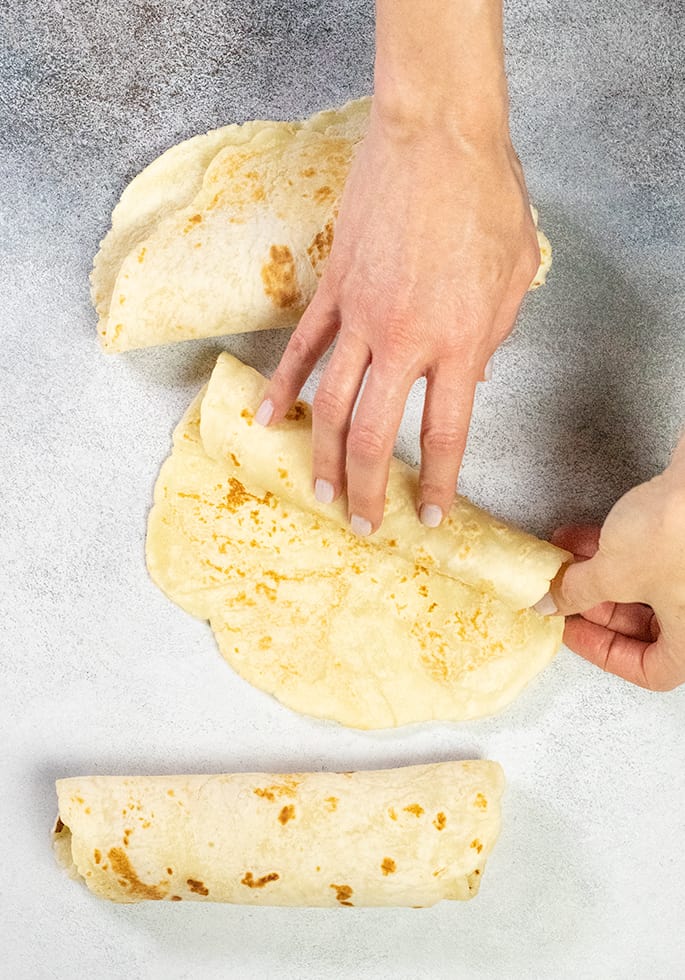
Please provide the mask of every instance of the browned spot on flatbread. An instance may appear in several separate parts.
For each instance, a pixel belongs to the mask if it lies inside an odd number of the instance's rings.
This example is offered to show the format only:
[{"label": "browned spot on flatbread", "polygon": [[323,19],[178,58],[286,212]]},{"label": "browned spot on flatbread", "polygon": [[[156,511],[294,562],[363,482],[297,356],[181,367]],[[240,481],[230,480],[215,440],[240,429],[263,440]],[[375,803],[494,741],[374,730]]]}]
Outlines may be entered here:
[{"label": "browned spot on flatbread", "polygon": [[96,848],[95,850],[94,848],[94,860],[96,864],[100,864],[101,858],[101,854],[100,850]]},{"label": "browned spot on flatbread", "polygon": [[488,804],[486,799],[482,793],[477,793],[475,800],[475,806],[476,806],[482,809],[486,809]]},{"label": "browned spot on flatbread", "polygon": [[254,794],[271,802],[275,801],[276,797],[296,797],[296,789],[300,782],[300,780],[292,778],[288,778],[279,783],[276,783],[268,787],[254,789]]},{"label": "browned spot on flatbread", "polygon": [[434,821],[432,822],[438,831],[442,831],[446,824],[446,815],[442,812],[438,812]]},{"label": "browned spot on flatbread", "polygon": [[272,245],[269,254],[269,261],[262,266],[261,273],[265,293],[278,309],[290,309],[298,306],[301,301],[301,293],[298,283],[295,263],[293,255],[289,247],[285,245]]},{"label": "browned spot on flatbread", "polygon": [[58,817],[55,826],[54,831],[55,835],[61,833],[65,826],[60,817]]},{"label": "browned spot on flatbread", "polygon": [[113,848],[108,851],[108,857],[114,873],[122,884],[127,886],[130,895],[149,900],[159,900],[164,898],[167,890],[159,885],[146,884],[140,880],[125,851],[120,848]]},{"label": "browned spot on flatbread", "polygon": [[321,275],[323,270],[323,266],[329,255],[332,247],[334,235],[334,219],[329,219],[322,230],[316,234],[307,248],[307,253],[313,269],[317,276]]},{"label": "browned spot on flatbread", "polygon": [[320,204],[334,197],[336,192],[329,186],[325,185],[316,189],[314,193],[314,201],[319,204]]},{"label": "browned spot on flatbread", "polygon": [[417,818],[421,816],[425,811],[418,803],[415,803],[404,807],[404,811],[414,814]]},{"label": "browned spot on flatbread", "polygon": [[269,883],[278,880],[280,876],[275,871],[255,879],[251,871],[247,871],[241,881],[242,884],[250,888],[262,888]]},{"label": "browned spot on flatbread", "polygon": [[182,900],[181,896],[176,895],[172,895],[170,898],[171,901],[182,901]]},{"label": "browned spot on flatbread", "polygon": [[329,811],[334,812],[337,808],[339,800],[336,796],[331,796],[325,799],[326,806]]},{"label": "browned spot on flatbread", "polygon": [[397,820],[397,816],[396,811],[392,808],[388,808],[388,813],[391,819],[395,821]]},{"label": "browned spot on flatbread", "polygon": [[313,177],[316,173],[315,168],[310,166],[301,171],[301,175],[305,177]]},{"label": "browned spot on flatbread", "polygon": [[143,263],[146,252],[146,248],[144,246],[140,251],[138,255],[137,259],[139,263]]},{"label": "browned spot on flatbread", "polygon": [[348,885],[331,884],[329,887],[336,891],[336,900],[342,905],[349,906],[353,906],[353,902],[349,901],[353,893],[353,889]]},{"label": "browned spot on flatbread", "polygon": [[166,870],[167,873],[170,877],[173,873],[173,869],[171,867],[167,867]]},{"label": "browned spot on flatbread", "polygon": [[253,425],[254,414],[248,409],[246,408],[241,411],[241,417],[245,419],[248,425]]},{"label": "browned spot on flatbread", "polygon": [[301,401],[297,401],[285,415],[285,419],[292,421],[300,421],[308,417],[309,413],[309,409],[307,405]]},{"label": "browned spot on flatbread", "polygon": [[239,467],[241,466],[241,464],[234,453],[230,452],[229,454],[232,462],[234,466]]},{"label": "browned spot on flatbread", "polygon": [[202,222],[202,215],[196,214],[190,217],[189,217],[183,233],[186,234]]},{"label": "browned spot on flatbread", "polygon": [[381,864],[381,869],[384,876],[388,876],[396,871],[396,862],[391,858],[385,857]]},{"label": "browned spot on flatbread", "polygon": [[284,825],[288,823],[288,821],[295,818],[295,807],[292,805],[286,805],[280,811],[278,819],[281,824]]},{"label": "browned spot on flatbread", "polygon": [[187,884],[191,892],[204,896],[208,896],[209,891],[202,881],[191,878],[187,879]]},{"label": "browned spot on flatbread", "polygon": [[471,842],[470,847],[476,850],[478,854],[482,852],[483,846],[479,839],[476,838]]}]

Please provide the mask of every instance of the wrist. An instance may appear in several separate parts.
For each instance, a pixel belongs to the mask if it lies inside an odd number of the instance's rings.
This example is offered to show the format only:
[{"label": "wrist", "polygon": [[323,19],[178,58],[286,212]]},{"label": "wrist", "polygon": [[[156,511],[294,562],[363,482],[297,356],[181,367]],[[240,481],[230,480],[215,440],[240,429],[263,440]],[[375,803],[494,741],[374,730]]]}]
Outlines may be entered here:
[{"label": "wrist", "polygon": [[504,60],[501,0],[461,0],[451,3],[444,0],[426,0],[421,5],[412,0],[377,0],[374,110],[383,124],[401,134],[442,129],[469,140],[501,141],[508,138],[508,99]]}]

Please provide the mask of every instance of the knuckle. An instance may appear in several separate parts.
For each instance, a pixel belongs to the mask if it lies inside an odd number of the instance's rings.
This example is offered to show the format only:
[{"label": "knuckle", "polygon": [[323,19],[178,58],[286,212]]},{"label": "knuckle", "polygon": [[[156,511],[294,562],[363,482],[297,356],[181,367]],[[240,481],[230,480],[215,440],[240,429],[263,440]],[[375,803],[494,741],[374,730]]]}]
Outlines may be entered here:
[{"label": "knuckle", "polygon": [[460,450],[461,444],[461,440],[459,434],[456,430],[437,426],[427,426],[423,432],[421,440],[423,452],[430,455],[445,456],[456,456]]},{"label": "knuckle", "polygon": [[353,424],[348,439],[347,447],[349,455],[364,462],[376,463],[389,454],[384,434],[377,429],[365,424]]},{"label": "knuckle", "polygon": [[314,355],[314,351],[312,343],[310,339],[304,331],[300,330],[296,330],[292,335],[289,342],[287,351],[289,360],[294,366],[302,362],[309,362]]},{"label": "knuckle", "polygon": [[335,391],[328,387],[320,385],[315,395],[313,402],[313,407],[315,416],[329,426],[342,428],[345,422],[347,414],[347,407],[343,400]]}]

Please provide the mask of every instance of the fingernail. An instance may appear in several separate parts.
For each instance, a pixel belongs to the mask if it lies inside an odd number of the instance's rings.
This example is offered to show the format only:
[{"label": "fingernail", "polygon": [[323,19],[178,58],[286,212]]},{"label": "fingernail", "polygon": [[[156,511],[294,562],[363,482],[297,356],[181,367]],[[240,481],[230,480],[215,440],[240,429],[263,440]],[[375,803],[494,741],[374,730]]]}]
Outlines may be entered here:
[{"label": "fingernail", "polygon": [[488,382],[492,379],[493,373],[493,358],[491,357],[486,364],[484,370],[484,381]]},{"label": "fingernail", "polygon": [[323,504],[329,504],[333,502],[334,496],[334,486],[328,481],[323,479],[317,478],[314,485],[315,497],[317,501]]},{"label": "fingernail", "polygon": [[431,528],[435,528],[439,526],[442,521],[443,515],[442,509],[439,506],[431,504],[423,504],[420,509],[419,515],[421,523],[425,526]]},{"label": "fingernail", "polygon": [[366,519],[357,515],[352,515],[350,522],[351,528],[353,532],[362,537],[370,535],[372,528],[371,523]]},{"label": "fingernail", "polygon": [[549,616],[558,612],[558,608],[550,592],[548,592],[545,596],[536,603],[532,608],[541,616]]},{"label": "fingernail", "polygon": [[273,417],[274,409],[273,402],[269,399],[265,399],[260,405],[255,415],[255,419],[258,424],[262,426],[267,426]]}]

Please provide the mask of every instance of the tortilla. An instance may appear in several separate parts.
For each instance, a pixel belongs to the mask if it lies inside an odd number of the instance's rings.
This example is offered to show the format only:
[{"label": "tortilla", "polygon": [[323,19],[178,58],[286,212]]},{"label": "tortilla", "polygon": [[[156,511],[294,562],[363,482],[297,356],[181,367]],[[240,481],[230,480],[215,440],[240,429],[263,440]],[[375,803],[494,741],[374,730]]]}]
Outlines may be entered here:
[{"label": "tortilla", "polygon": [[[130,182],[113,213],[111,230],[102,242],[91,274],[92,298],[99,315],[99,332],[104,350],[114,352],[196,338],[295,325],[314,293],[330,252],[339,203],[356,148],[367,130],[370,101],[367,97],[315,115],[303,122],[256,121],[224,127],[175,145]],[[551,249],[543,232],[538,232],[542,262],[531,288],[542,284],[551,263]]]},{"label": "tortilla", "polygon": [[503,773],[497,762],[468,761],[349,773],[250,774],[121,777],[113,776],[75,777],[56,781],[59,815],[53,835],[57,860],[97,896],[125,904],[143,901],[208,901],[255,905],[330,907],[375,906],[430,906],[443,899],[468,899],[477,894],[486,861],[499,833]]},{"label": "tortilla", "polygon": [[508,704],[557,653],[564,622],[523,607],[540,598],[568,554],[497,521],[465,501],[458,501],[441,529],[427,529],[418,523],[412,502],[416,475],[397,460],[393,463],[386,516],[380,533],[361,539],[347,529],[343,508],[318,505],[310,488],[311,429],[309,408],[299,402],[283,425],[264,430],[252,419],[267,380],[225,353],[220,357],[207,390],[194,401],[175,432],[173,452],[160,471],[148,527],[147,560],[151,576],[164,592],[190,614],[209,620],[224,658],[243,678],[296,711],[366,730],[434,720],[456,721],[493,714]]}]

